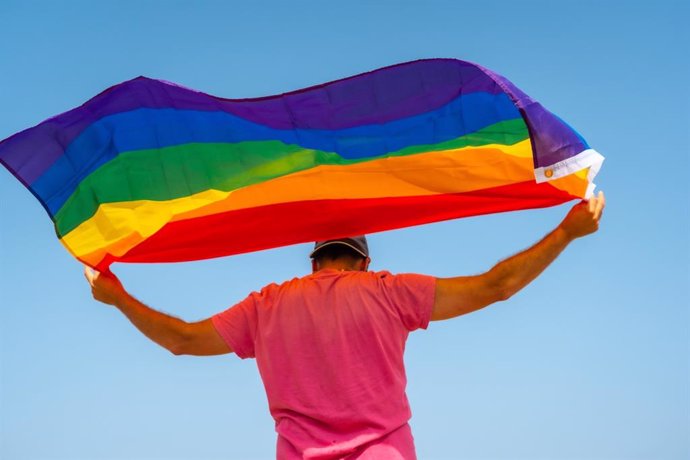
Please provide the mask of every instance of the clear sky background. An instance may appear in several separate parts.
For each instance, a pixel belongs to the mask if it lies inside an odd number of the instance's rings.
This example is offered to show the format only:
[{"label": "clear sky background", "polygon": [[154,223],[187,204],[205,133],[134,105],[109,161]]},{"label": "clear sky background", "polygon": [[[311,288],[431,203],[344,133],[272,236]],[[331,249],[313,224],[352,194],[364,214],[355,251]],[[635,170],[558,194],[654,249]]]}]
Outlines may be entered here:
[{"label": "clear sky background", "polygon": [[[574,242],[543,276],[509,301],[410,335],[406,356],[413,429],[420,459],[681,459],[690,458],[689,215],[688,3],[683,1],[625,2],[589,1],[248,2],[112,1],[93,2],[0,0],[0,139],[80,104],[110,85],[141,75],[165,79],[212,94],[231,98],[271,95],[418,58],[449,57],[475,61],[501,73],[576,128],[607,159],[596,183],[607,193],[608,204],[599,234]],[[275,435],[255,363],[231,355],[211,358],[176,357],[146,340],[115,310],[92,300],[80,266],[61,246],[41,205],[5,169],[0,170],[0,459],[268,459],[274,455]],[[477,273],[541,238],[561,220],[569,206],[471,218],[370,235],[373,269],[447,276]],[[191,321],[206,318],[268,283],[308,273],[308,244],[207,261],[165,265],[118,265],[113,268],[133,294],[153,306]]]}]

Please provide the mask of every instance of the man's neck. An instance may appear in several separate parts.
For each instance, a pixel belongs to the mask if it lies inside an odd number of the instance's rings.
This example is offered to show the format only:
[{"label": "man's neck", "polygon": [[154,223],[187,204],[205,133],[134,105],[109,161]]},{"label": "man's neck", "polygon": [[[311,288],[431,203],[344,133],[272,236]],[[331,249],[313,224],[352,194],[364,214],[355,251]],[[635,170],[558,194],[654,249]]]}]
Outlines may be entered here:
[{"label": "man's neck", "polygon": [[350,264],[342,263],[328,263],[330,264],[325,264],[319,267],[318,271],[326,270],[349,271],[357,270],[358,269]]}]

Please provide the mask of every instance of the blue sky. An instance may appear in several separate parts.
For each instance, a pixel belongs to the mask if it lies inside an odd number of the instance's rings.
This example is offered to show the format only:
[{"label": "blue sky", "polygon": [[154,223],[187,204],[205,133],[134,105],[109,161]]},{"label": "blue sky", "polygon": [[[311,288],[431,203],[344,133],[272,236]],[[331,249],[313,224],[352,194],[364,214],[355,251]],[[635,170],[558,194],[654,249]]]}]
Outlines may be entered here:
[{"label": "blue sky", "polygon": [[[690,457],[690,265],[688,41],[686,2],[421,1],[417,2],[183,2],[177,1],[31,2],[4,0],[0,5],[0,139],[78,105],[110,85],[143,74],[225,97],[251,97],[280,93],[421,57],[452,57],[478,62],[504,75],[577,129],[607,159],[597,182],[609,199],[600,233],[574,243],[542,277],[509,301],[411,335],[406,353],[414,434],[420,459],[681,459]],[[61,247],[41,206],[5,169],[0,171],[0,458],[14,459],[265,459],[274,456],[275,435],[255,363],[228,356],[207,358],[175,357],[147,341],[115,310],[92,301],[79,264]],[[477,217],[370,235],[374,269],[445,276],[477,273],[539,239],[559,222],[570,205],[555,208]],[[189,320],[206,318],[268,283],[307,274],[309,245],[296,246],[208,261],[165,265],[121,265],[114,268],[129,290],[148,304]]]}]

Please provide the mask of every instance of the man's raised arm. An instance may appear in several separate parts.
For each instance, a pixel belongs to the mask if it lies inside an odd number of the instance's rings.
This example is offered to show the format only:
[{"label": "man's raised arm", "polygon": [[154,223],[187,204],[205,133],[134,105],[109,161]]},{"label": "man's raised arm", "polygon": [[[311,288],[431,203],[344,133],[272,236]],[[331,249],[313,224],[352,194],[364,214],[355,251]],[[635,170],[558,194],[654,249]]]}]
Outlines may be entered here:
[{"label": "man's raised arm", "polygon": [[508,299],[536,278],[563,250],[574,239],[590,234],[598,230],[598,226],[605,204],[605,197],[601,191],[598,196],[575,205],[557,228],[536,244],[528,249],[499,263],[486,273],[474,276],[450,278],[438,278],[436,284],[436,296],[431,320],[442,320],[451,318],[480,309],[495,302]]},{"label": "man's raised arm", "polygon": [[117,307],[130,321],[134,326],[148,338],[177,355],[185,354],[202,356],[223,354],[233,352],[217,332],[210,319],[192,323],[188,323],[182,320],[150,308],[129,294],[113,274],[95,272],[86,266],[85,275],[92,289],[93,297],[99,301]]}]

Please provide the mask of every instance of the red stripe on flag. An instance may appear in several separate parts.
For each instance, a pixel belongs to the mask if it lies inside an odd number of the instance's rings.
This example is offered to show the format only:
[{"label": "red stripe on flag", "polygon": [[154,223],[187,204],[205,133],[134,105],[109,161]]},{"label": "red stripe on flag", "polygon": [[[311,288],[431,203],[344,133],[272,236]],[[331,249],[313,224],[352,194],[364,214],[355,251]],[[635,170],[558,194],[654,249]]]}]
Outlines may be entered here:
[{"label": "red stripe on flag", "polygon": [[532,208],[553,206],[570,200],[574,197],[545,183],[539,184],[532,181],[464,193],[408,197],[304,201],[264,206],[169,223],[158,232],[118,259],[107,258],[98,265],[102,268],[113,262],[171,262],[204,259],[260,250],[293,244],[375,232],[470,216]]}]

